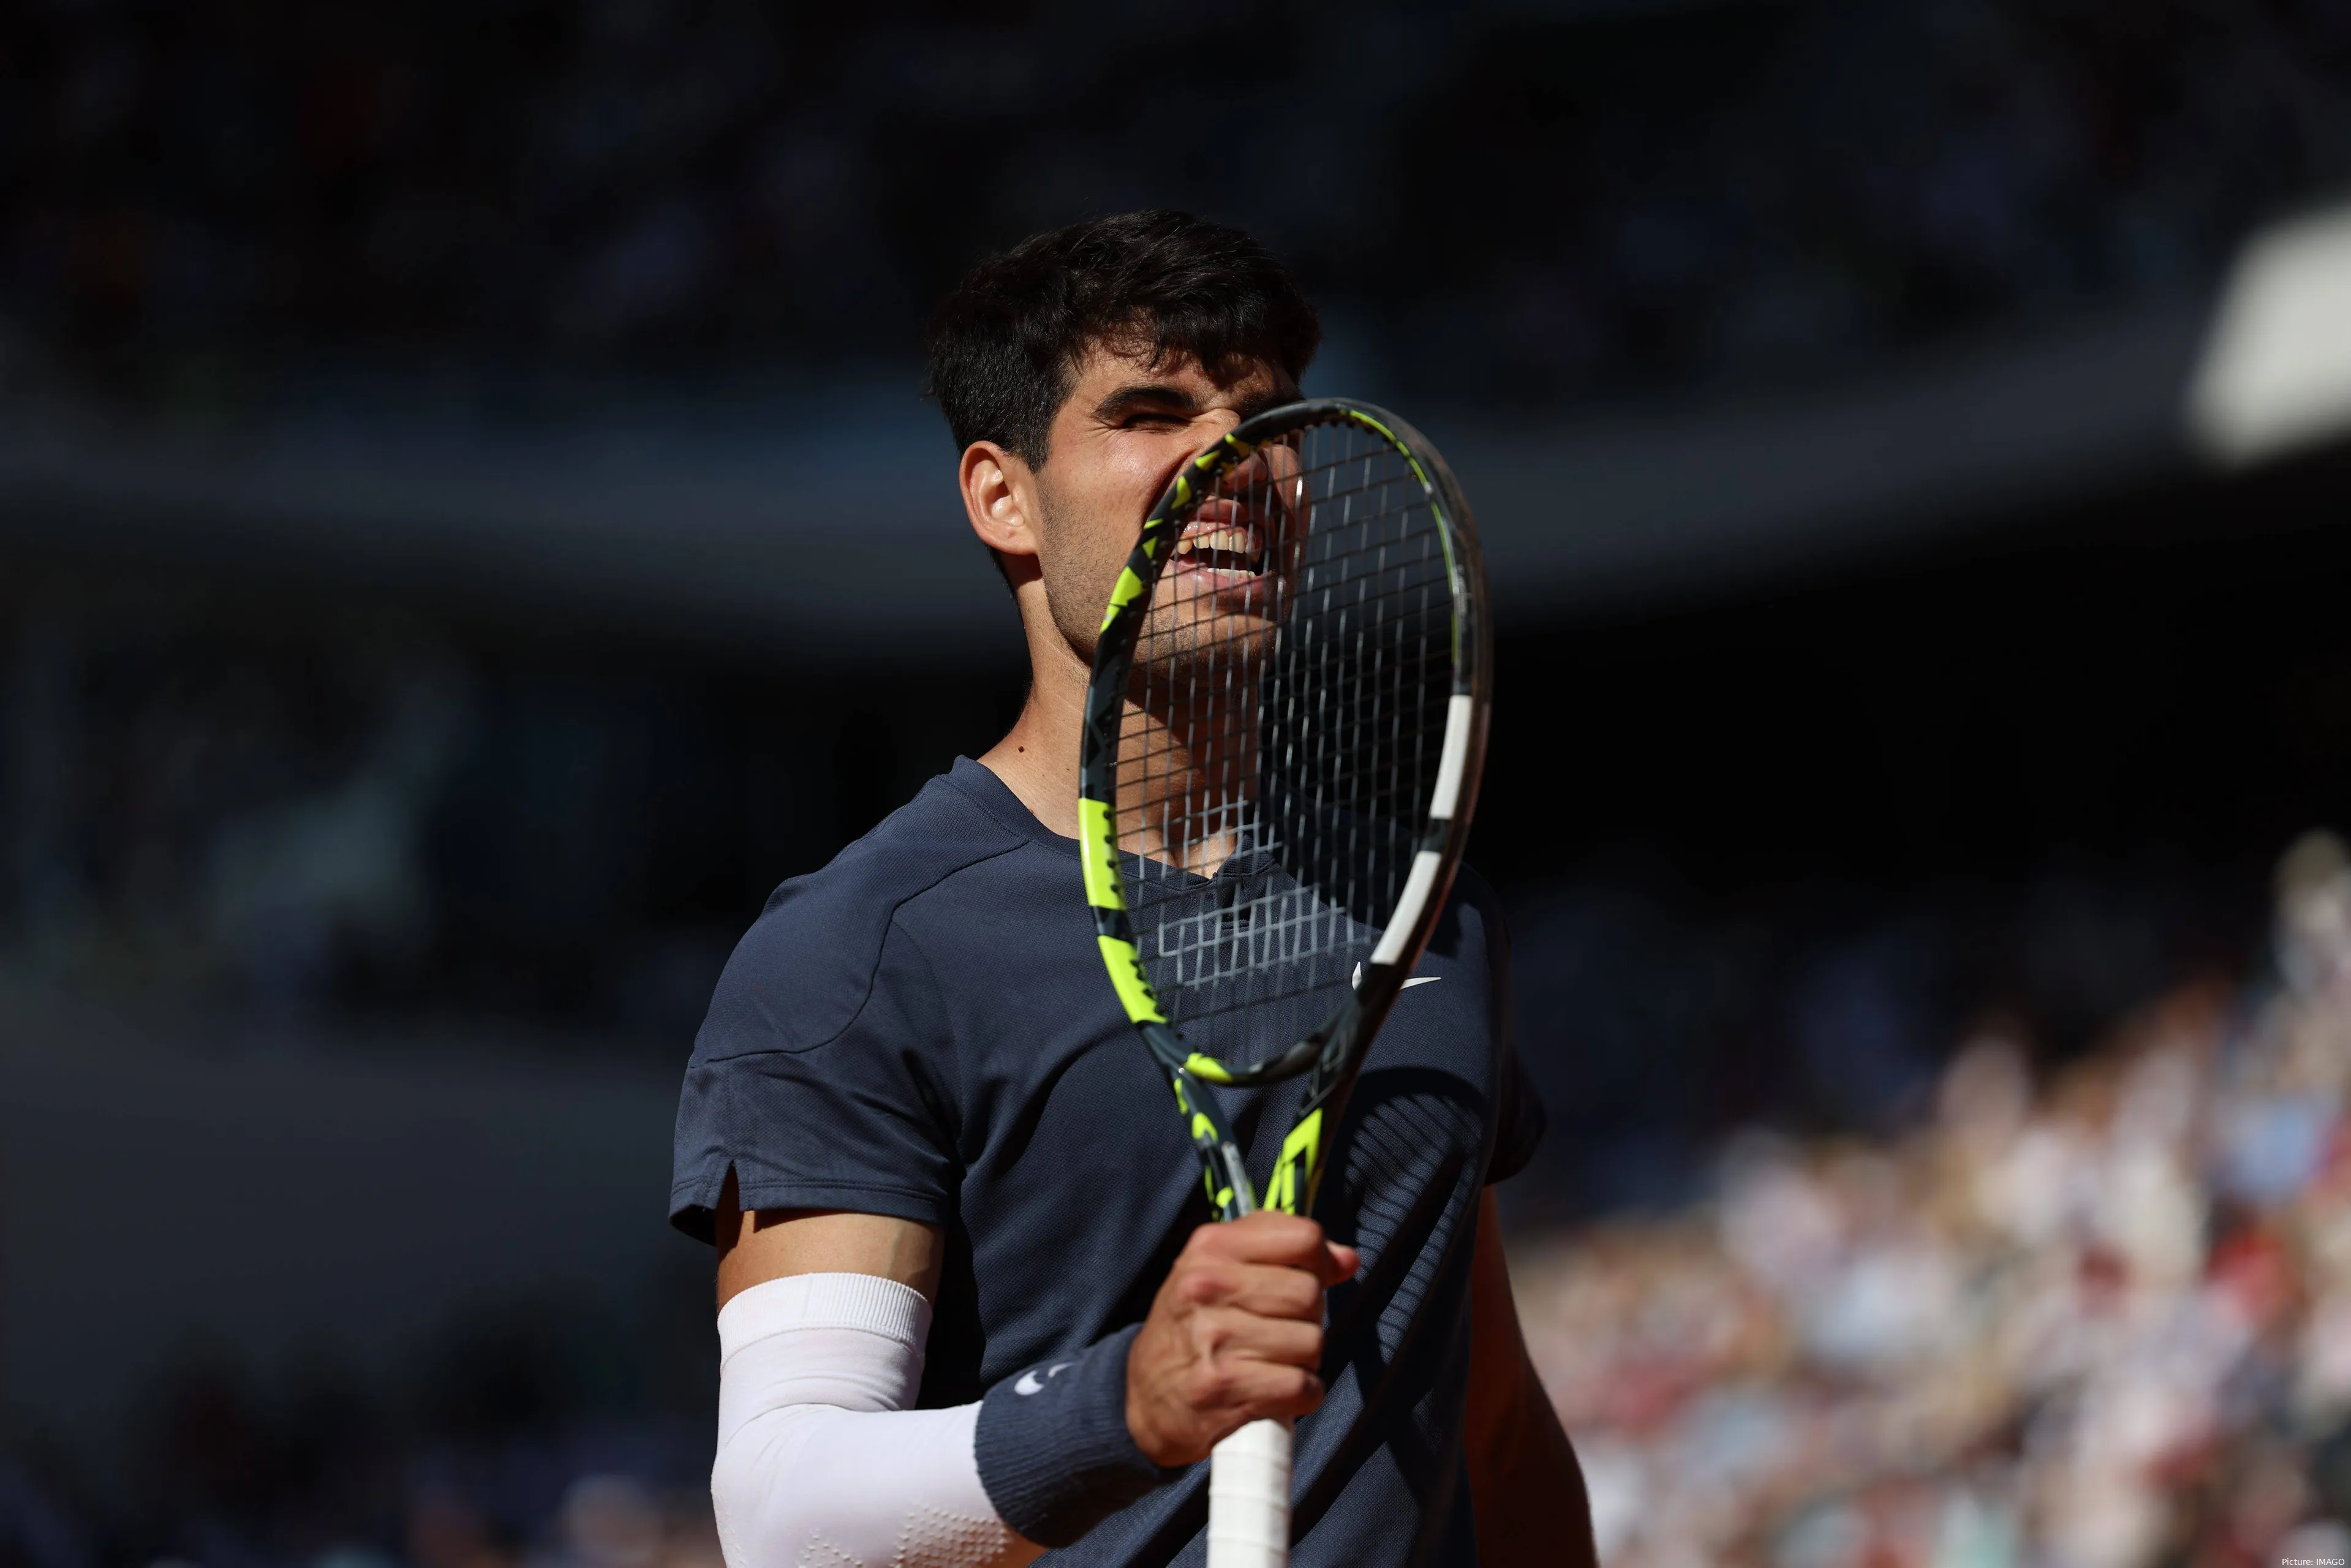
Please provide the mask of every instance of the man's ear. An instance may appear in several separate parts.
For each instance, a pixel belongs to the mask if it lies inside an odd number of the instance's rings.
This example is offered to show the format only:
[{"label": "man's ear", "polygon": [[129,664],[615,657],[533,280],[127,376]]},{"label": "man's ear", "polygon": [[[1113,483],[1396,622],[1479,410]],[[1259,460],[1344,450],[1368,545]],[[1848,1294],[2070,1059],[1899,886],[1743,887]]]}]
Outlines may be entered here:
[{"label": "man's ear", "polygon": [[992,442],[981,440],[966,448],[960,463],[959,482],[970,525],[982,541],[1000,555],[1035,557],[1040,550],[1034,511],[1037,502],[1033,473],[1024,459]]}]

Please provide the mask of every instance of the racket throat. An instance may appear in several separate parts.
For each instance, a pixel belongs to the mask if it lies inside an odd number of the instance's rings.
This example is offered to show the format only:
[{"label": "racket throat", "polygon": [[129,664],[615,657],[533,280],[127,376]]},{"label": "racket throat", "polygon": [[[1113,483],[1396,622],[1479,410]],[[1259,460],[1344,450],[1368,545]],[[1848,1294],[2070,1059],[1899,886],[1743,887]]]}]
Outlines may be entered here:
[{"label": "racket throat", "polygon": [[1256,1211],[1258,1204],[1241,1151],[1229,1140],[1218,1145],[1217,1158],[1222,1166],[1226,1190],[1230,1197],[1223,1206],[1227,1218],[1237,1218]]}]

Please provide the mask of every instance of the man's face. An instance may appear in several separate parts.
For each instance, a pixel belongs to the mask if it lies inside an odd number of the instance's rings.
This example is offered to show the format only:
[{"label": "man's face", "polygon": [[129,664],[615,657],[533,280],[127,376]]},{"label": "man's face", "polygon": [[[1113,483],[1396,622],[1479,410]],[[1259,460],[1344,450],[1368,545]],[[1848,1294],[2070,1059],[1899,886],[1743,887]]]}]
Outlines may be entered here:
[{"label": "man's face", "polygon": [[[1055,626],[1074,651],[1091,658],[1110,592],[1146,517],[1182,465],[1249,416],[1297,398],[1296,387],[1277,371],[1259,363],[1222,386],[1188,357],[1152,364],[1147,346],[1138,353],[1104,346],[1092,349],[1078,366],[1071,391],[1055,417],[1047,461],[1034,475],[1040,507],[1039,569]],[[1227,574],[1204,570],[1202,585]]]}]

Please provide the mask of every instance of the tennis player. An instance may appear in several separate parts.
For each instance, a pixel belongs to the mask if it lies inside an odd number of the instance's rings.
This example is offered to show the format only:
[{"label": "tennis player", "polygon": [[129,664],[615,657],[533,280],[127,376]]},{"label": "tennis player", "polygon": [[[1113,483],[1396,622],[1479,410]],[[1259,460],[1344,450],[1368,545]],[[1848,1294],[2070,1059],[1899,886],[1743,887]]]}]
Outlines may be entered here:
[{"label": "tennis player", "polygon": [[[936,312],[929,382],[962,455],[957,476],[969,521],[1011,588],[1032,665],[1029,695],[1011,732],[978,759],[964,758],[826,868],[781,885],[726,968],[686,1072],[676,1130],[673,1223],[717,1246],[722,1382],[714,1500],[729,1568],[1011,1568],[1052,1547],[1072,1563],[1200,1562],[1210,1448],[1251,1419],[1296,1416],[1293,1562],[1310,1568],[1591,1563],[1589,1512],[1573,1453],[1531,1367],[1512,1305],[1491,1187],[1528,1161],[1543,1117],[1512,1056],[1505,931],[1491,893],[1467,872],[1415,977],[1370,1051],[1312,1219],[1267,1211],[1215,1225],[1165,1077],[1139,1044],[1104,976],[1080,884],[1076,785],[1081,700],[1109,586],[1176,468],[1248,415],[1291,400],[1321,336],[1315,314],[1282,266],[1247,235],[1179,213],[1146,212],[1094,220],[1035,237],[977,267]],[[1237,1130],[1266,1169],[1280,1119],[1231,1093]],[[1185,550],[1242,549],[1196,528]]]}]

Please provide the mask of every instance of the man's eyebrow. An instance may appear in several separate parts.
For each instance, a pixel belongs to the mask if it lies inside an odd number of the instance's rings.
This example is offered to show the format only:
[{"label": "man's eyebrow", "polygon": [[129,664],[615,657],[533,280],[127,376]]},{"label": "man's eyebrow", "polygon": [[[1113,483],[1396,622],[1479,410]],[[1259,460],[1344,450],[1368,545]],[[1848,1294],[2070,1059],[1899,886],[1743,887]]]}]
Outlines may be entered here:
[{"label": "man's eyebrow", "polygon": [[1130,383],[1115,390],[1103,398],[1093,410],[1095,417],[1104,423],[1115,423],[1119,418],[1142,407],[1168,407],[1188,413],[1198,411],[1199,402],[1190,391],[1174,383]]},{"label": "man's eyebrow", "polygon": [[[1131,383],[1113,391],[1095,406],[1094,417],[1108,424],[1141,407],[1173,408],[1188,414],[1198,412],[1203,403],[1190,390],[1174,383]],[[1297,399],[1296,392],[1275,389],[1249,395],[1234,406],[1243,421]]]}]

